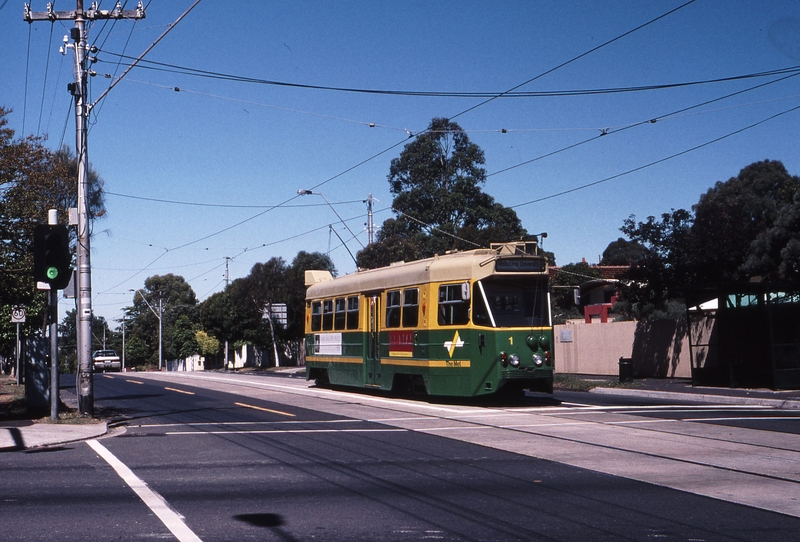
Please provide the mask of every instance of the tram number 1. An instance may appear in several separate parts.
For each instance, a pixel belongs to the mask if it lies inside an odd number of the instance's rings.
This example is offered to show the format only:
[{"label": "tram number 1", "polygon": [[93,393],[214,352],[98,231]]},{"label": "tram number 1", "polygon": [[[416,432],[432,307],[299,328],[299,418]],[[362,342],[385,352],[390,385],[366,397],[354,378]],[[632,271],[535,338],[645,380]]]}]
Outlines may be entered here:
[{"label": "tram number 1", "polygon": [[513,346],[513,336],[509,336],[508,338],[509,342],[510,345]]}]

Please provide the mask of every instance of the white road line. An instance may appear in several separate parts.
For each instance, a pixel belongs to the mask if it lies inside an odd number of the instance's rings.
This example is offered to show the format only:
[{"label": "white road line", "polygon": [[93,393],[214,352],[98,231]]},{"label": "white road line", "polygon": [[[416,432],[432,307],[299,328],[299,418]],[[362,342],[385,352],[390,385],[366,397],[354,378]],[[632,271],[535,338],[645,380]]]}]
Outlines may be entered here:
[{"label": "white road line", "polygon": [[152,490],[123,463],[106,448],[96,440],[90,440],[86,443],[107,462],[127,484],[142,500],[180,542],[203,542],[183,521],[183,518],[175,511],[169,505],[158,493]]},{"label": "white road line", "polygon": [[347,429],[343,430],[333,429],[283,430],[240,430],[218,431],[173,431],[164,433],[167,435],[193,435],[248,434],[295,434],[318,433],[376,433],[399,432],[409,432],[409,430],[400,428],[393,428],[391,429]]},{"label": "white road line", "polygon": [[[374,421],[372,420],[362,420],[354,419],[318,420],[293,420],[271,421],[229,421],[207,422],[185,422],[177,423],[126,425],[130,428],[145,428],[180,427],[224,426],[239,426],[243,425],[247,426],[270,425],[279,425],[328,424],[351,423],[361,423],[364,421]],[[411,420],[416,418],[407,418]],[[383,420],[375,420],[379,422]]]}]

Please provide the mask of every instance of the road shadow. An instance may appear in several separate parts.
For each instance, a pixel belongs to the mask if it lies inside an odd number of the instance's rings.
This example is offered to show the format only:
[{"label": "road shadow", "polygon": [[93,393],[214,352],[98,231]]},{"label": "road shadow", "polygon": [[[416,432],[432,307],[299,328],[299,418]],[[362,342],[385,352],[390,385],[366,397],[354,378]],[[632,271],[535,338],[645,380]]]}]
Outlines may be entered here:
[{"label": "road shadow", "polygon": [[297,540],[282,529],[281,528],[285,523],[282,517],[278,514],[266,513],[252,513],[250,514],[241,514],[233,516],[235,520],[246,523],[252,526],[268,528],[281,539],[287,542],[296,542]]}]

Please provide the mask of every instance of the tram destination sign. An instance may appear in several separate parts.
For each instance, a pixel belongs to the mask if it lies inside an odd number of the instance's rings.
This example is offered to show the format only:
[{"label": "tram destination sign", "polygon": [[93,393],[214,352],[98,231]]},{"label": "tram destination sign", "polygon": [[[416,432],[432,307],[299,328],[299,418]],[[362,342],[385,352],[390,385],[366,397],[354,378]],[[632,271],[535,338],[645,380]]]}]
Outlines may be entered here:
[{"label": "tram destination sign", "polygon": [[495,271],[500,272],[543,272],[545,267],[545,262],[544,258],[533,258],[527,257],[525,258],[501,258],[495,261]]}]

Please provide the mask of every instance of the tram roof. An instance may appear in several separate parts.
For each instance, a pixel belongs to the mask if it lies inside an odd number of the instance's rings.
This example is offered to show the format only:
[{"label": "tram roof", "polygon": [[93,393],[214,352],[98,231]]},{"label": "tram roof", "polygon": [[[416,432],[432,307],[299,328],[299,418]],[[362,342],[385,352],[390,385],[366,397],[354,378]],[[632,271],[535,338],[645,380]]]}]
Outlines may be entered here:
[{"label": "tram roof", "polygon": [[469,251],[449,253],[411,262],[399,262],[383,268],[358,271],[354,273],[333,279],[329,274],[325,275],[318,271],[306,273],[316,273],[307,291],[307,299],[327,297],[359,292],[369,292],[426,283],[480,279],[492,274],[495,268],[495,261],[500,251],[494,247],[490,249],[478,249]]}]

